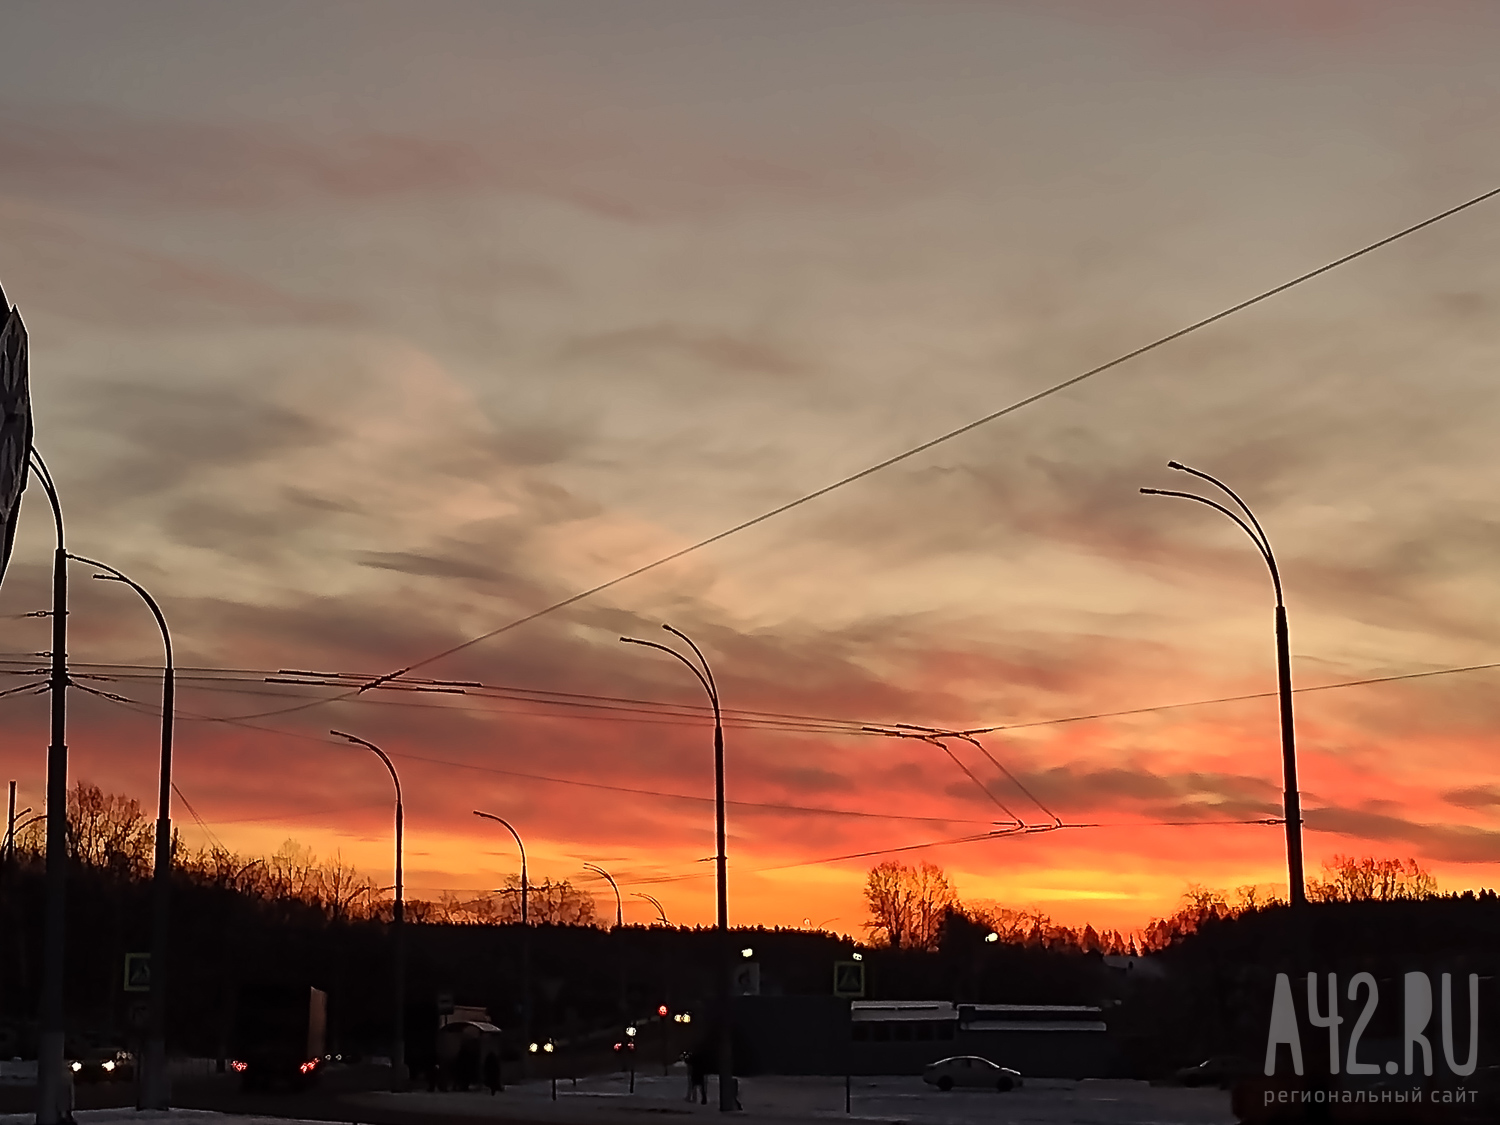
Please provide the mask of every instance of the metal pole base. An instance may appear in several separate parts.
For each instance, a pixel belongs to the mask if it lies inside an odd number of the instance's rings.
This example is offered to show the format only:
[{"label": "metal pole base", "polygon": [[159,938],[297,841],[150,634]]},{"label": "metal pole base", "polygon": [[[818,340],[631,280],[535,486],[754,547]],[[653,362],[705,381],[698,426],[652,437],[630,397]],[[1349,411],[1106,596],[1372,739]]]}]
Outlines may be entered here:
[{"label": "metal pole base", "polygon": [[41,1032],[38,1041],[38,1101],[35,1119],[38,1125],[58,1125],[72,1121],[71,1075],[66,1072],[64,1058],[64,1035],[60,1032]]},{"label": "metal pole base", "polygon": [[165,1045],[162,1039],[152,1037],[147,1041],[143,1066],[137,1110],[167,1110],[170,1104],[170,1079],[167,1071]]}]

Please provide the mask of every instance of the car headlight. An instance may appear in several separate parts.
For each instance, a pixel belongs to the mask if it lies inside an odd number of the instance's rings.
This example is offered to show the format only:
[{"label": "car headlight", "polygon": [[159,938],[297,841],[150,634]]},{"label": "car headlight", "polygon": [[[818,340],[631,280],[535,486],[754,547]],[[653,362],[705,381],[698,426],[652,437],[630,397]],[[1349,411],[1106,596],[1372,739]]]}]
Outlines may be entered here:
[{"label": "car headlight", "polygon": [[116,1063],[112,1060],[107,1060],[102,1063],[102,1069],[108,1072],[115,1070]]},{"label": "car headlight", "polygon": [[82,1063],[77,1061],[71,1062],[71,1069],[74,1073],[81,1071],[82,1067]]}]

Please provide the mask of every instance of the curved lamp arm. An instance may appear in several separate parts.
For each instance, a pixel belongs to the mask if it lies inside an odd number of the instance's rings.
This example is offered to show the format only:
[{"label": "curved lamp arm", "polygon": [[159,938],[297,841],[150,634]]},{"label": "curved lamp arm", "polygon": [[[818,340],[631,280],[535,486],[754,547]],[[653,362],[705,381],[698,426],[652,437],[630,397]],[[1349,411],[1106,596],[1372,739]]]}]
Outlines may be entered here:
[{"label": "curved lamp arm", "polygon": [[682,663],[696,676],[708,695],[717,713],[718,709],[718,699],[716,691],[710,679],[705,677],[704,673],[681,653],[670,647],[659,643],[621,636],[619,639],[624,643],[630,643],[659,650],[669,654]]},{"label": "curved lamp arm", "polygon": [[387,754],[381,748],[366,740],[337,730],[330,730],[330,733],[351,742],[365,747],[375,753],[385,765],[395,786],[396,796],[398,806],[402,805],[402,797],[400,781],[393,764]]},{"label": "curved lamp arm", "polygon": [[1251,509],[1235,491],[1222,481],[1208,473],[1196,469],[1174,460],[1167,463],[1169,468],[1187,473],[1209,482],[1231,497],[1253,525],[1266,552],[1270,553],[1269,539]]},{"label": "curved lamp arm", "polygon": [[174,667],[173,648],[168,627],[161,609],[155,600],[145,588],[114,567],[96,560],[75,554],[68,553],[69,559],[94,567],[107,573],[93,576],[98,579],[123,583],[135,591],[147,605],[155,618],[162,636],[166,658],[166,667],[169,671]]},{"label": "curved lamp arm", "polygon": [[617,900],[617,926],[623,924],[623,907],[618,885],[612,876],[600,866],[586,861],[582,866],[604,877],[610,884]]},{"label": "curved lamp arm", "polygon": [[1269,569],[1278,605],[1284,605],[1282,587],[1278,568],[1269,547],[1241,516],[1226,506],[1206,497],[1182,491],[1150,488],[1140,488],[1140,492],[1145,495],[1158,495],[1188,499],[1208,506],[1222,513],[1232,520],[1251,538]]},{"label": "curved lamp arm", "polygon": [[642,892],[632,892],[634,897],[640,897],[649,902],[657,911],[661,921],[664,926],[671,925],[659,900],[653,896]]},{"label": "curved lamp arm", "polygon": [[698,659],[702,667],[710,694],[717,710],[719,699],[716,685],[711,668],[704,655],[693,640],[684,633],[668,624],[664,623],[662,627],[666,631],[678,637],[688,644]]},{"label": "curved lamp arm", "polygon": [[524,844],[517,830],[504,818],[474,809],[473,815],[499,823],[509,830],[517,843],[521,860],[523,880],[525,876],[527,862]]},{"label": "curved lamp arm", "polygon": [[49,500],[54,518],[58,547],[62,548],[64,541],[64,530],[62,510],[53,479],[40,453],[33,446],[30,451],[30,457],[37,475]]}]

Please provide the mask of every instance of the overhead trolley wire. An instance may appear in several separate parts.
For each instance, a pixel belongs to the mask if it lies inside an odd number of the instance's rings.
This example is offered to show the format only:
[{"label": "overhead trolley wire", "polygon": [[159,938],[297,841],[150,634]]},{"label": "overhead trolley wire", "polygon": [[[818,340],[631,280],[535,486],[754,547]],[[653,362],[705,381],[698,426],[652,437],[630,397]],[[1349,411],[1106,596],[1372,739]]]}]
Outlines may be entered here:
[{"label": "overhead trolley wire", "polygon": [[[928,728],[907,724],[880,724],[862,720],[806,717],[810,722],[827,724],[826,729],[792,730],[789,733],[819,733],[890,736],[895,730],[902,729],[960,737],[1073,723],[1125,717],[1228,703],[1275,698],[1278,692],[1265,691],[1099,712],[1094,712],[959,729]],[[1500,661],[1293,687],[1293,694],[1299,694],[1439,677],[1455,674],[1500,669]],[[638,704],[642,712],[697,719],[710,718],[713,712],[709,707],[693,704],[662,704],[646,700],[631,700],[614,697],[538,691],[538,695],[561,696],[579,699],[618,700]],[[216,722],[268,733],[287,733],[250,724],[241,717],[206,715],[177,710],[177,716],[193,721]],[[139,676],[119,674],[118,678],[157,679],[160,674],[159,666],[114,664],[71,664],[69,668],[130,669],[151,673]],[[236,680],[229,677],[202,677],[203,683],[228,682],[261,683],[266,673],[254,670],[220,669],[196,669],[200,671],[231,671],[248,673],[248,678]],[[31,675],[44,673],[47,667],[40,665],[23,670],[0,668],[0,675]],[[376,700],[366,695],[361,702],[380,702],[398,706],[434,706],[411,700]],[[779,713],[742,710],[737,713],[748,721],[764,716],[768,719],[784,717]],[[490,689],[496,692],[533,692],[533,689],[513,689],[497,685]],[[4,692],[0,696],[23,690],[34,685],[24,684]],[[479,699],[507,699],[504,695],[472,695]],[[532,712],[506,711],[500,713],[551,717]],[[0,654],[0,663],[21,661]],[[193,678],[179,675],[179,682]],[[89,678],[108,679],[116,677],[99,676]],[[546,704],[546,700],[536,699],[537,704]],[[39,690],[45,689],[45,684],[36,684]],[[1042,806],[1048,816],[1054,814]],[[141,708],[152,704],[140,703]],[[790,720],[799,716],[787,715]],[[1037,801],[1028,791],[1027,796]]]},{"label": "overhead trolley wire", "polygon": [[356,689],[361,692],[375,688],[456,653],[586,599],[822,497],[1050,397],[1303,284],[1499,195],[1498,186],[1344,255],[1080,373],[898,453],[694,543],[453,646],[372,680]]}]

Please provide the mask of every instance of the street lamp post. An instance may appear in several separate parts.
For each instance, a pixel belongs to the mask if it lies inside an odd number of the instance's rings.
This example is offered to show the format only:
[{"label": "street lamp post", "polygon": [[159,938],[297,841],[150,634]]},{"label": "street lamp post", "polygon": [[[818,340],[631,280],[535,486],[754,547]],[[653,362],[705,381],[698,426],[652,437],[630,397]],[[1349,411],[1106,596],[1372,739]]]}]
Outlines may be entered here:
[{"label": "street lamp post", "polygon": [[50,661],[51,720],[46,781],[47,822],[45,872],[44,955],[38,1042],[37,1125],[57,1125],[70,1116],[64,1070],[64,994],[66,947],[67,818],[66,814],[68,753],[66,744],[67,658],[67,558],[62,511],[54,482],[40,454],[33,447],[30,459],[51,506],[56,532],[53,574],[52,638]]},{"label": "street lamp post", "polygon": [[1302,823],[1297,775],[1288,629],[1281,579],[1268,537],[1250,509],[1233,490],[1213,476],[1171,460],[1168,467],[1208,481],[1229,497],[1238,508],[1239,513],[1213,499],[1193,493],[1173,490],[1141,488],[1142,494],[1178,497],[1207,505],[1233,520],[1253,541],[1268,567],[1276,596],[1275,617],[1279,706],[1284,778],[1284,818],[1289,879],[1290,900],[1293,906],[1306,905],[1302,840]]},{"label": "street lamp post", "polygon": [[649,903],[656,909],[660,923],[664,926],[671,926],[660,901],[653,896],[642,892],[632,892],[634,897],[639,897],[645,900]]},{"label": "street lamp post", "polygon": [[158,799],[152,893],[152,938],[150,962],[148,1035],[142,1076],[137,1093],[138,1109],[163,1110],[169,1107],[170,1086],[165,1057],[166,997],[172,849],[170,812],[174,718],[175,673],[172,643],[168,626],[157,602],[146,589],[112,566],[77,555],[69,555],[72,559],[106,572],[94,578],[126,584],[141,597],[154,616],[162,638],[165,653],[162,691]]},{"label": "street lamp post", "polygon": [[405,996],[405,958],[403,880],[403,824],[404,816],[400,780],[388,755],[380,748],[367,740],[332,729],[331,734],[368,749],[377,755],[390,773],[396,792],[395,819],[395,872],[393,922],[393,960],[394,1030],[392,1052],[392,1092],[402,1092],[406,1085],[404,1050]]},{"label": "street lamp post", "polygon": [[623,916],[622,901],[619,888],[613,877],[604,869],[600,866],[586,861],[583,866],[587,869],[604,877],[612,888],[617,901],[617,913],[616,928],[623,926]]},{"label": "street lamp post", "polygon": [[0,860],[8,860],[14,831],[15,822],[17,818],[16,805],[17,781],[11,780],[8,785],[7,824],[6,833],[3,845],[0,845]]},{"label": "street lamp post", "polygon": [[528,878],[526,854],[522,840],[516,829],[506,820],[493,814],[475,810],[473,815],[499,823],[509,830],[518,845],[521,861],[521,920],[523,925],[528,924]]},{"label": "street lamp post", "polygon": [[720,1111],[730,1111],[737,1108],[731,1052],[732,1047],[731,994],[730,984],[731,958],[727,918],[727,879],[724,750],[720,699],[711,669],[698,646],[681,632],[664,623],[663,629],[686,642],[698,659],[696,664],[674,648],[654,642],[622,637],[620,641],[660,650],[669,654],[689,668],[708,694],[714,713],[717,905],[717,925],[719,948],[718,996],[721,1014],[721,1035],[718,1053]]},{"label": "street lamp post", "polygon": [[10,784],[7,817],[7,827],[3,846],[0,846],[0,859],[9,862],[14,859],[15,839],[17,821],[32,811],[31,805],[17,811],[15,807],[17,782],[11,780]]},{"label": "street lamp post", "polygon": [[[526,855],[523,841],[515,827],[504,818],[474,809],[474,815],[499,823],[510,831],[517,844],[521,861],[521,920],[523,928],[521,936],[521,955],[522,1031],[523,1045],[527,1046],[531,1043],[532,1023],[532,1012],[530,982],[530,937],[528,907],[529,885]],[[529,1058],[529,1051],[522,1050],[523,1071]]]},{"label": "street lamp post", "polygon": [[[615,942],[620,958],[620,992],[619,1005],[623,1017],[628,1018],[629,999],[627,959],[624,947]],[[617,904],[616,931],[623,926],[623,912],[621,895],[617,883],[607,870],[596,864],[585,861],[584,868],[603,877],[613,889]],[[632,1029],[629,1034],[634,1034]]]}]

